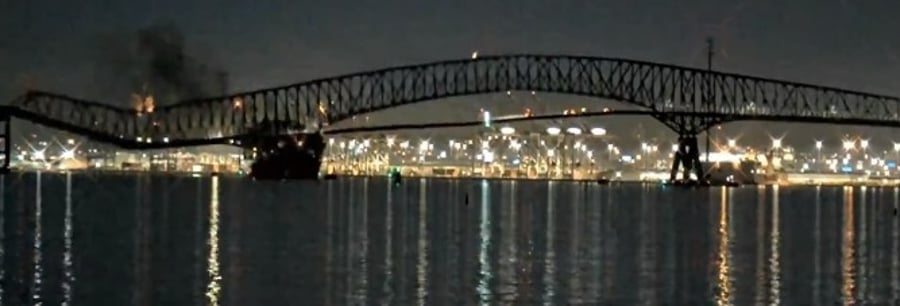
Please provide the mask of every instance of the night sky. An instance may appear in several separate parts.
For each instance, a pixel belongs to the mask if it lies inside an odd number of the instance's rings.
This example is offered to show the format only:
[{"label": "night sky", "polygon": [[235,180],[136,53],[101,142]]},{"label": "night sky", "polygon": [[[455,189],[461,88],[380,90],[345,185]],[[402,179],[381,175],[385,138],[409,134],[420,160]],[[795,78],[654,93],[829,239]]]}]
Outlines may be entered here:
[{"label": "night sky", "polygon": [[[542,53],[621,57],[703,67],[705,60],[705,37],[712,36],[717,42],[715,67],[723,70],[900,96],[900,20],[894,16],[900,9],[900,0],[851,1],[847,0],[733,1],[724,0],[680,1],[629,0],[625,1],[337,1],[165,1],[14,1],[10,0],[0,3],[0,98],[8,101],[30,86],[86,98],[110,101],[117,100],[116,77],[106,65],[110,37],[128,37],[140,29],[159,24],[171,24],[183,32],[189,54],[228,73],[229,92],[275,86],[339,74],[403,64],[469,57],[475,49],[481,54]],[[818,137],[792,127],[787,130],[797,138]],[[569,103],[586,103],[582,98],[559,97]]]}]

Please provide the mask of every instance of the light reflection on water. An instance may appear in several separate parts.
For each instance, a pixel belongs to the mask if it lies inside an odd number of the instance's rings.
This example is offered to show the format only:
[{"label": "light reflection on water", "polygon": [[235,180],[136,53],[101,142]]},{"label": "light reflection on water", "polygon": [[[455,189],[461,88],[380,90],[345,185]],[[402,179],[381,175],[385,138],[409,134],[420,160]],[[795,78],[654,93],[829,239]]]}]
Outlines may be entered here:
[{"label": "light reflection on water", "polygon": [[729,221],[731,214],[729,199],[730,193],[724,187],[719,191],[720,197],[719,207],[720,205],[718,228],[718,242],[717,257],[718,261],[717,268],[717,288],[716,305],[731,305],[733,301],[731,296],[732,292],[731,265],[731,245],[730,241],[731,237],[731,225]]},{"label": "light reflection on water", "polygon": [[6,189],[6,176],[0,176],[0,306],[4,305],[5,288],[2,284],[6,284],[5,246],[5,236],[6,238],[5,229],[6,225],[5,218],[5,211],[6,203],[5,199]]},{"label": "light reflection on water", "polygon": [[72,175],[67,172],[65,179],[66,184],[65,187],[65,204],[64,227],[64,235],[63,267],[64,273],[62,282],[63,296],[61,305],[70,305],[72,297],[72,286],[75,280],[72,264],[72,256],[73,252],[72,245],[73,224],[72,189]]},{"label": "light reflection on water", "polygon": [[36,187],[34,206],[33,248],[33,273],[31,289],[32,303],[35,305],[41,305],[43,302],[42,292],[43,270],[42,260],[43,254],[43,237],[42,212],[43,208],[42,198],[43,194],[42,189],[42,178],[41,173],[37,173],[35,181]]},{"label": "light reflection on water", "polygon": [[357,299],[356,303],[367,300],[368,293],[367,291],[369,279],[368,278],[368,259],[366,256],[369,250],[368,223],[368,218],[369,186],[367,178],[362,185],[362,191],[360,195],[362,205],[360,211],[361,219],[357,231],[358,248],[355,253],[357,262],[359,266],[358,273],[354,278],[358,283],[354,286],[356,289],[355,295]]},{"label": "light reflection on water", "polygon": [[[658,274],[657,272],[658,264],[654,259],[659,255],[656,254],[657,248],[653,247],[657,244],[657,236],[656,225],[654,221],[657,217],[651,198],[642,198],[640,212],[640,219],[645,221],[640,222],[639,231],[640,240],[638,253],[640,257],[638,258],[640,281],[639,285],[640,289],[639,298],[649,304],[659,304],[656,298],[658,288],[653,285],[657,282]],[[596,300],[598,296],[592,296],[589,300]]]},{"label": "light reflection on water", "polygon": [[780,241],[781,237],[780,230],[780,205],[779,186],[772,186],[771,212],[772,210],[771,221],[771,232],[769,245],[771,249],[769,262],[770,274],[770,301],[769,305],[781,305],[781,267],[780,259],[781,255]]},{"label": "light reflection on water", "polygon": [[854,188],[844,187],[843,216],[842,255],[841,259],[842,269],[842,297],[845,305],[850,305],[854,304],[855,299],[856,279],[856,268],[855,264],[856,258],[856,253],[854,248],[855,232],[855,216],[854,203]]},{"label": "light reflection on water", "polygon": [[203,178],[42,173],[4,177],[0,182],[3,247],[0,251],[0,304],[5,305],[61,304],[78,305],[301,305],[570,304],[785,304],[897,304],[900,290],[900,223],[891,212],[898,204],[898,189],[756,187],[689,190],[646,185],[606,186],[557,182],[410,180],[396,186],[381,178],[351,179],[311,183],[261,183],[226,177]]},{"label": "light reflection on water", "polygon": [[480,297],[480,301],[482,305],[487,305],[491,302],[493,294],[489,287],[493,276],[493,272],[491,268],[491,261],[489,257],[489,251],[492,247],[492,238],[491,223],[492,219],[490,213],[490,188],[486,188],[487,182],[483,182],[480,205],[479,226],[480,239],[479,250],[479,266],[480,270],[477,290]]},{"label": "light reflection on water", "polygon": [[418,233],[418,247],[417,251],[418,255],[416,268],[417,272],[417,301],[418,305],[426,305],[428,281],[428,267],[427,252],[428,252],[427,216],[428,203],[427,198],[427,180],[421,179],[420,183],[418,210],[418,225],[417,229]]},{"label": "light reflection on water", "polygon": [[[821,296],[823,284],[822,276],[823,278],[822,249],[822,227],[821,223],[822,215],[822,205],[814,205],[814,216],[813,239],[813,276],[811,280],[812,287],[813,305],[821,305]],[[814,203],[821,203],[822,199],[822,188],[818,186],[815,189],[815,199]]]},{"label": "light reflection on water", "polygon": [[[548,184],[548,188],[546,204],[546,239],[544,242],[546,246],[544,261],[544,269],[545,267],[543,282],[544,287],[543,304],[548,306],[552,303],[555,296],[555,276],[556,268],[554,264],[556,252],[554,246],[555,237],[554,236],[554,221],[555,217],[554,213],[555,199],[554,189],[559,183],[550,181]],[[483,189],[488,190],[487,185]]]},{"label": "light reflection on water", "polygon": [[767,266],[764,261],[766,248],[765,240],[766,227],[765,223],[767,218],[763,218],[768,205],[767,204],[769,200],[766,196],[766,188],[758,185],[756,197],[756,211],[754,216],[756,220],[754,242],[755,240],[755,277],[755,287],[754,304],[761,305],[767,303],[766,284],[765,286],[766,277],[765,275]]},{"label": "light reflection on water", "polygon": [[[900,301],[900,217],[894,217],[892,224],[892,229],[891,240],[895,243],[892,243],[892,250],[887,254],[888,258],[892,258],[891,273],[891,279],[892,279],[890,287],[893,291],[891,297],[892,301]],[[893,204],[895,215],[900,207],[900,193],[896,186],[893,190]]]},{"label": "light reflection on water", "polygon": [[385,231],[385,262],[384,266],[385,276],[385,281],[381,292],[384,297],[384,303],[389,305],[393,303],[393,296],[392,292],[393,284],[393,246],[393,213],[394,201],[392,184],[389,180],[387,183],[386,200],[387,205],[385,205],[386,212]]},{"label": "light reflection on water", "polygon": [[207,301],[207,305],[217,306],[219,303],[221,287],[220,283],[222,278],[220,274],[219,259],[219,177],[212,177],[210,190],[209,221],[208,244],[207,272],[209,276],[206,293]]}]

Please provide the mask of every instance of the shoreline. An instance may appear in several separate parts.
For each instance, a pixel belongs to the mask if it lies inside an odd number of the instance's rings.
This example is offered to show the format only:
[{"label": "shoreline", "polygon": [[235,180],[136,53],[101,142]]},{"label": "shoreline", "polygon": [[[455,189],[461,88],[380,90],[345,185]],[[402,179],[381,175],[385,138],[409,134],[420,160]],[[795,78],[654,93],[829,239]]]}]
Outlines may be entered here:
[{"label": "shoreline", "polygon": [[[611,180],[606,183],[599,183],[597,179],[553,178],[494,177],[484,176],[469,176],[461,177],[439,176],[404,176],[406,180],[413,179],[487,181],[521,181],[544,182],[585,183],[604,186],[629,185],[650,185],[669,186],[683,188],[698,188],[721,187],[736,188],[754,186],[790,186],[825,187],[900,187],[900,178],[893,183],[869,180],[862,181],[849,179],[845,182],[762,182],[741,184],[737,186],[724,186],[720,185],[704,186],[686,186],[671,184],[661,181],[635,180],[623,180],[617,179]],[[67,172],[81,174],[135,175],[152,175],[182,177],[204,177],[213,176],[241,178],[247,176],[242,174],[229,172],[220,173],[208,172],[161,172],[138,170],[97,170],[93,169],[87,170],[49,170],[45,171],[26,169],[12,169],[7,175],[31,173],[42,173],[63,174]],[[320,178],[321,181],[361,178],[387,178],[387,175],[339,174],[329,178]]]},{"label": "shoreline", "polygon": [[[653,185],[668,186],[680,188],[696,188],[723,187],[734,188],[756,186],[794,186],[817,187],[843,187],[847,186],[860,187],[900,187],[900,183],[894,184],[889,184],[877,182],[851,181],[840,183],[805,183],[775,182],[765,182],[742,184],[738,186],[710,185],[712,186],[687,186],[667,183],[662,181],[620,180],[611,180],[607,183],[600,184],[597,180],[562,178],[510,178],[488,177],[476,177],[472,176],[462,177],[432,176],[405,176],[403,180],[414,179],[453,180],[476,180],[499,181],[536,181],[578,183],[584,183],[595,184],[603,186],[628,185]],[[360,178],[387,177],[380,175],[336,175],[335,179],[348,178]]]}]

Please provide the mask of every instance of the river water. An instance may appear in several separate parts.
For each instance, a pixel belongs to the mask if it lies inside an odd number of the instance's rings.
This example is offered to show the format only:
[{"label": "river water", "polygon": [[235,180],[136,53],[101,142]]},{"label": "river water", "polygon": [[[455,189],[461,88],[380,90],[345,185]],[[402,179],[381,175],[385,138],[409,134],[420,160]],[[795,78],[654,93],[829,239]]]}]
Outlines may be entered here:
[{"label": "river water", "polygon": [[710,305],[815,305],[852,304],[897,305],[900,301],[900,217],[893,215],[900,195],[898,188],[754,187],[685,190],[652,185],[601,186],[583,183],[549,182],[409,179],[395,186],[383,178],[360,178],[318,182],[251,182],[242,178],[145,175],[25,173],[3,176],[2,187],[2,305],[525,305]]}]

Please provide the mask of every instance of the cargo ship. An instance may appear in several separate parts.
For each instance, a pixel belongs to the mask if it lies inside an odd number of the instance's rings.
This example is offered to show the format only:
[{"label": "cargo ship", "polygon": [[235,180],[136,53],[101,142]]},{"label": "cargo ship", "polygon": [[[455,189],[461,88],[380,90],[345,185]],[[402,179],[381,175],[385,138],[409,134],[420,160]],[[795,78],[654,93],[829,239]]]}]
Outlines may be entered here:
[{"label": "cargo ship", "polygon": [[291,122],[281,121],[283,122],[264,122],[247,131],[246,136],[241,141],[241,146],[251,150],[253,161],[250,167],[249,177],[256,180],[318,180],[322,161],[322,155],[326,146],[323,135],[317,131],[305,131],[304,126]]},{"label": "cargo ship", "polygon": [[311,180],[318,179],[321,165],[321,157],[325,147],[322,135],[317,133],[260,138],[255,145],[256,157],[250,168],[250,177],[259,180],[294,180],[298,179]]}]

